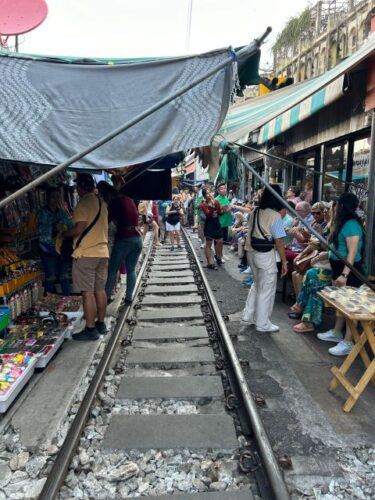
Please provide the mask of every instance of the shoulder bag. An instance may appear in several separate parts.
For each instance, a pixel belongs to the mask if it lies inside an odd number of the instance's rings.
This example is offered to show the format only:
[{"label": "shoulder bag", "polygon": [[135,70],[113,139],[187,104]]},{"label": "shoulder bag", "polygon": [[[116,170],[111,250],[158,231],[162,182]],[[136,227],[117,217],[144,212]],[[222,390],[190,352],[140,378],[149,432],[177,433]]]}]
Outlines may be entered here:
[{"label": "shoulder bag", "polygon": [[305,274],[307,270],[311,268],[311,260],[318,256],[319,253],[318,250],[312,250],[310,253],[300,259],[297,257],[294,263],[294,266],[296,270],[299,274]]},{"label": "shoulder bag", "polygon": [[99,207],[98,212],[93,220],[85,229],[78,238],[75,247],[73,245],[73,238],[69,237],[65,239],[62,244],[61,251],[61,255],[67,257],[67,258],[72,257],[73,252],[78,248],[81,243],[83,239],[92,229],[95,225],[99,219],[101,213],[102,203],[101,199],[98,197]]},{"label": "shoulder bag", "polygon": [[[265,253],[271,251],[274,247],[274,243],[273,239],[268,239],[265,235],[259,223],[259,207],[255,211],[253,218],[252,231],[251,229],[250,239],[251,247],[255,250],[259,252]],[[258,238],[253,236],[254,231],[255,227],[255,222],[263,238]]]}]

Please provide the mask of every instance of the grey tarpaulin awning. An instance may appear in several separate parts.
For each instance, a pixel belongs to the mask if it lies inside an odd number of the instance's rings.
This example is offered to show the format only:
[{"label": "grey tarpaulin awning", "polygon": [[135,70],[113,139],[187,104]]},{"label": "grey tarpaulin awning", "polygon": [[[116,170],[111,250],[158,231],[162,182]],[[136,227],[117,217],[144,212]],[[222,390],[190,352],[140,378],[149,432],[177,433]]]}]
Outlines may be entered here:
[{"label": "grey tarpaulin awning", "polygon": [[[71,63],[10,54],[0,54],[0,159],[46,164],[56,164],[61,163],[78,151],[83,149],[117,127],[136,116],[153,104],[172,94],[226,60],[232,53],[229,48],[200,55],[162,60],[113,64]],[[81,168],[113,168],[140,163],[172,153],[191,148],[208,145],[224,120],[229,105],[235,77],[233,64],[229,64],[216,73],[103,146],[78,161],[75,166]]]}]

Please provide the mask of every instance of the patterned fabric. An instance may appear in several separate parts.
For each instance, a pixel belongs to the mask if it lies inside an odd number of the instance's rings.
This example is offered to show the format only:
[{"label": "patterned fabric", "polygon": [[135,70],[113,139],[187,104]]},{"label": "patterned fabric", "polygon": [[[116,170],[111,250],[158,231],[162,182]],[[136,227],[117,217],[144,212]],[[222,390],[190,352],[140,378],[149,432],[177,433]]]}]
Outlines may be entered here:
[{"label": "patterned fabric", "polygon": [[72,220],[68,214],[64,210],[60,209],[54,213],[50,211],[47,207],[43,207],[38,214],[38,220],[39,236],[40,243],[51,245],[55,246],[56,228],[56,224],[64,224],[69,230],[73,225]]},{"label": "patterned fabric", "polygon": [[318,326],[322,323],[323,309],[323,301],[317,294],[318,291],[331,284],[332,276],[331,270],[313,267],[307,271],[304,277],[301,291],[298,297],[297,302],[303,309],[302,322],[311,322]]},{"label": "patterned fabric", "polygon": [[[51,165],[61,163],[118,127],[123,125],[157,103],[178,92],[226,61],[230,61],[231,49],[224,49],[195,56],[172,58],[142,63],[102,64],[66,63],[9,54],[0,55],[1,84],[0,89],[0,158],[5,159]],[[226,116],[236,78],[236,63],[228,62],[224,69],[215,72],[209,77],[110,141],[75,163],[75,167],[102,169],[138,164],[173,153],[210,144]],[[259,50],[254,42],[254,52]]]}]

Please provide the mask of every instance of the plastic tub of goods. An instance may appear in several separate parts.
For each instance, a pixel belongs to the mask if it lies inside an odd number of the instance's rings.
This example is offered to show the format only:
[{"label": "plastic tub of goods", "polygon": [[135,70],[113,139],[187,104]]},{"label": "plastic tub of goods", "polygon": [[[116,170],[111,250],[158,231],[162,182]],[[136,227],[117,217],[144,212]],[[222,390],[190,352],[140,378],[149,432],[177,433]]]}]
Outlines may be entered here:
[{"label": "plastic tub of goods", "polygon": [[57,337],[57,338],[54,344],[50,344],[45,347],[43,351],[37,355],[37,361],[36,368],[45,368],[53,357],[57,352],[60,348],[65,339],[66,330],[62,330],[61,335]]},{"label": "plastic tub of goods", "polygon": [[22,390],[34,373],[37,361],[37,357],[31,353],[16,353],[14,354],[4,354],[0,355],[0,413],[5,413],[18,395]]}]

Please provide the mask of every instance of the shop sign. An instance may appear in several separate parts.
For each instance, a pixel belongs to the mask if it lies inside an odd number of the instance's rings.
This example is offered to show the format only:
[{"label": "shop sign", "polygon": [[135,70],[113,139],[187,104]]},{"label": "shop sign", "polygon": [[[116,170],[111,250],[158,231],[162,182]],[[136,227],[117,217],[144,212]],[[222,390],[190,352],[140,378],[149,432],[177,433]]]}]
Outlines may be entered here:
[{"label": "shop sign", "polygon": [[353,172],[352,176],[353,180],[356,180],[356,178],[367,178],[368,176],[370,159],[370,155],[369,151],[364,153],[354,153],[353,156]]}]

